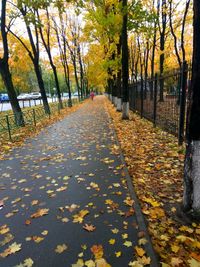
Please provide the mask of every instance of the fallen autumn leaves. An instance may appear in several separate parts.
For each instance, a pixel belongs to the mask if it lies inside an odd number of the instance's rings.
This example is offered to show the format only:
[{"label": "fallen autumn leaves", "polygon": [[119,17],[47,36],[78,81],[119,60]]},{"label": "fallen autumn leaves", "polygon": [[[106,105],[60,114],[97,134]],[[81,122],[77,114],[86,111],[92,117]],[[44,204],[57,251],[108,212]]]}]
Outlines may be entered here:
[{"label": "fallen autumn leaves", "polygon": [[83,102],[82,102],[70,108],[66,108],[62,110],[61,109],[59,114],[56,113],[52,115],[50,119],[46,117],[45,117],[40,121],[37,124],[37,128],[32,125],[27,125],[24,127],[18,128],[13,132],[12,133],[12,138],[14,142],[8,141],[8,134],[6,133],[1,133],[0,140],[0,160],[2,160],[3,159],[5,154],[9,154],[15,146],[16,147],[22,145],[24,141],[27,137],[31,137],[36,135],[40,133],[43,128],[47,126],[56,122],[57,121],[62,119],[67,115],[77,110]]},{"label": "fallen autumn leaves", "polygon": [[177,207],[181,204],[182,198],[182,183],[183,163],[184,159],[183,148],[178,147],[176,138],[158,129],[153,127],[151,123],[130,112],[130,121],[121,121],[121,113],[117,113],[107,100],[107,108],[112,118],[129,171],[132,178],[135,189],[141,204],[142,211],[146,216],[154,247],[161,259],[162,267],[188,266],[193,267],[200,267],[200,258],[199,254],[200,246],[200,224],[194,223],[187,225],[177,217]]}]

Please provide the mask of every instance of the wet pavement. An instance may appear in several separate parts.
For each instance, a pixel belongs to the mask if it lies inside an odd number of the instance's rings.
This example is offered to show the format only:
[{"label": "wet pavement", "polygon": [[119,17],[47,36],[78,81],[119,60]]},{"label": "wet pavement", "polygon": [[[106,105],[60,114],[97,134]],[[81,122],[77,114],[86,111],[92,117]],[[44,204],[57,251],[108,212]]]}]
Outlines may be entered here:
[{"label": "wet pavement", "polygon": [[[5,267],[9,266],[64,267],[96,266],[101,267],[107,266],[120,267],[134,266],[134,261],[141,259],[149,261],[149,252],[144,249],[149,239],[147,232],[141,231],[138,222],[142,219],[137,217],[135,202],[132,198],[127,182],[126,170],[120,154],[120,149],[116,139],[110,119],[105,107],[105,96],[95,97],[94,101],[88,101],[75,112],[70,114],[60,121],[42,131],[36,138],[28,139],[23,146],[16,149],[0,163],[0,266]],[[157,266],[151,262],[151,266]]]}]

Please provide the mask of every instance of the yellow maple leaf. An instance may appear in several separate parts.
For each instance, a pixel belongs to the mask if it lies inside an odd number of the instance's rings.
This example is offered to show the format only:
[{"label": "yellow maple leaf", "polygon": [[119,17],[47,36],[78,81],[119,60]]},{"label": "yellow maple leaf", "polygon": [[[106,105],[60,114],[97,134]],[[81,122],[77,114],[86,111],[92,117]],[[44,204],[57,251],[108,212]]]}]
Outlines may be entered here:
[{"label": "yellow maple leaf", "polygon": [[68,249],[67,245],[65,244],[61,244],[63,245],[57,245],[56,250],[55,248],[55,252],[60,254],[64,252],[64,251]]},{"label": "yellow maple leaf", "polygon": [[128,266],[135,267],[143,267],[143,265],[138,261],[131,261],[133,262],[129,262]]},{"label": "yellow maple leaf", "polygon": [[89,212],[88,210],[82,210],[77,214],[73,215],[74,220],[73,221],[73,222],[78,223],[82,223],[84,218]]},{"label": "yellow maple leaf", "polygon": [[173,257],[172,259],[171,257],[171,264],[173,267],[180,266],[182,265],[179,265],[183,263],[183,261],[181,259]]},{"label": "yellow maple leaf", "polygon": [[88,267],[95,267],[96,265],[94,261],[93,260],[89,260],[85,262],[85,266]]},{"label": "yellow maple leaf", "polygon": [[47,230],[44,230],[41,234],[45,236],[49,233],[48,232]]},{"label": "yellow maple leaf", "polygon": [[143,197],[143,201],[150,204],[154,207],[159,207],[160,205],[161,204],[153,199],[145,197]]},{"label": "yellow maple leaf", "polygon": [[117,258],[121,256],[122,254],[122,252],[120,251],[116,252],[115,253],[115,254]]},{"label": "yellow maple leaf", "polygon": [[114,245],[116,241],[115,239],[110,239],[109,242],[109,244]]},{"label": "yellow maple leaf", "polygon": [[144,265],[150,265],[151,261],[151,258],[150,257],[142,256],[143,257],[138,260]]},{"label": "yellow maple leaf", "polygon": [[93,245],[91,248],[91,250],[95,257],[95,259],[99,259],[103,257],[103,253],[104,254],[102,245]]},{"label": "yellow maple leaf", "polygon": [[171,248],[172,252],[177,253],[179,251],[180,247],[176,245],[171,245]]},{"label": "yellow maple leaf", "polygon": [[112,233],[116,234],[120,231],[116,228],[112,229],[111,228]]},{"label": "yellow maple leaf", "polygon": [[39,243],[45,239],[42,237],[37,236],[33,236],[32,238],[34,242]]},{"label": "yellow maple leaf", "polygon": [[111,265],[107,263],[107,261],[105,259],[101,258],[102,259],[97,259],[95,260],[96,266],[97,267],[111,267]]},{"label": "yellow maple leaf", "polygon": [[21,244],[18,244],[15,242],[9,246],[4,252],[0,253],[0,256],[4,258],[8,256],[9,255],[14,254],[19,251],[21,250]]},{"label": "yellow maple leaf", "polygon": [[189,266],[192,267],[200,267],[200,262],[199,262],[193,258],[192,257],[189,261],[188,259]]},{"label": "yellow maple leaf", "polygon": [[23,263],[19,263],[21,264],[14,266],[17,267],[32,267],[34,263],[34,261],[30,258],[26,258],[28,259],[25,259]]},{"label": "yellow maple leaf", "polygon": [[4,225],[0,227],[0,234],[3,235],[9,232],[10,231],[9,227],[6,226],[8,225]]},{"label": "yellow maple leaf", "polygon": [[135,249],[139,257],[140,256],[141,257],[146,253],[143,248],[136,246],[135,245]]},{"label": "yellow maple leaf", "polygon": [[127,247],[131,247],[132,246],[132,242],[130,241],[126,241],[122,244],[125,245]]},{"label": "yellow maple leaf", "polygon": [[139,239],[138,244],[141,245],[139,246],[144,245],[148,242],[146,238],[143,238]]},{"label": "yellow maple leaf", "polygon": [[38,209],[35,213],[31,215],[31,218],[38,218],[44,216],[48,214],[49,209]]}]

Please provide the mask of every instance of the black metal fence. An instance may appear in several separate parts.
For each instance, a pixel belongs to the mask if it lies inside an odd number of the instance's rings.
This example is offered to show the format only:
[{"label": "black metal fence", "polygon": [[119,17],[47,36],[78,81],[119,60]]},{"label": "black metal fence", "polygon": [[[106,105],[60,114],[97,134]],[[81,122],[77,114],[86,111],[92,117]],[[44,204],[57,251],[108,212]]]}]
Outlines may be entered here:
[{"label": "black metal fence", "polygon": [[[39,106],[34,108],[30,108],[23,110],[23,120],[25,125],[29,125],[34,127],[38,126],[37,125],[42,119],[47,118],[51,119],[51,115],[59,114],[60,112],[60,106],[58,102],[53,102],[55,103],[50,103],[50,109],[51,113],[50,114],[46,114],[43,106]],[[6,138],[10,140],[11,141],[13,141],[12,135],[21,127],[16,123],[16,119],[14,114],[9,114],[9,113],[4,115],[3,111],[1,115],[0,113],[0,134],[2,138]],[[78,103],[78,99],[72,99],[72,103],[73,105],[77,103]],[[67,101],[63,101],[63,105],[68,108],[68,103]]]},{"label": "black metal fence", "polygon": [[186,116],[187,96],[188,88],[190,84],[191,76],[191,70],[185,61],[181,69],[175,70],[162,76],[155,75],[154,79],[142,79],[139,81],[129,85],[129,99],[130,109],[139,113],[143,117],[151,121],[155,125],[153,126],[158,126],[164,130],[178,137],[179,145],[183,143],[185,137],[186,123]]}]

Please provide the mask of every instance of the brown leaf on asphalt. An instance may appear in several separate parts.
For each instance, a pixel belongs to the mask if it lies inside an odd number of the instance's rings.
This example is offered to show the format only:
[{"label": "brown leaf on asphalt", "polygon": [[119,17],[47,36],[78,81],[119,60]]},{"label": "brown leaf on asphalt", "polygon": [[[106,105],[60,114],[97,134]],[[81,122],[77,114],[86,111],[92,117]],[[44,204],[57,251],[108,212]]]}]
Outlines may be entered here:
[{"label": "brown leaf on asphalt", "polygon": [[36,212],[31,215],[31,218],[38,218],[44,216],[48,214],[49,209],[38,209]]},{"label": "brown leaf on asphalt", "polygon": [[4,258],[12,254],[14,254],[19,251],[21,250],[21,244],[18,244],[15,242],[12,244],[5,250],[1,253],[0,252],[0,256]]},{"label": "brown leaf on asphalt", "polygon": [[64,252],[64,251],[68,249],[68,246],[65,244],[61,244],[63,245],[57,245],[56,249],[55,250],[56,253],[60,254]]},{"label": "brown leaf on asphalt", "polygon": [[95,226],[86,224],[83,226],[83,230],[84,229],[89,232],[93,232],[96,228]]},{"label": "brown leaf on asphalt", "polygon": [[171,259],[171,263],[172,267],[181,266],[182,266],[183,261],[179,258],[172,257],[174,258]]},{"label": "brown leaf on asphalt", "polygon": [[135,212],[133,208],[130,208],[129,210],[125,212],[125,217],[127,218],[133,215]]},{"label": "brown leaf on asphalt", "polygon": [[1,226],[0,229],[0,234],[3,235],[9,232],[10,231],[9,227],[5,224]]},{"label": "brown leaf on asphalt", "polygon": [[25,225],[30,225],[31,224],[31,220],[26,220],[25,223]]},{"label": "brown leaf on asphalt", "polygon": [[135,247],[135,248],[137,255],[141,257],[144,256],[145,252],[146,253],[144,249],[140,247],[136,246]]},{"label": "brown leaf on asphalt", "polygon": [[73,219],[74,217],[73,222],[76,223],[82,223],[84,219],[84,218],[88,213],[89,215],[89,211],[87,210],[82,210],[77,214],[73,215]]}]

